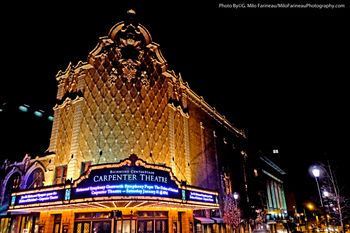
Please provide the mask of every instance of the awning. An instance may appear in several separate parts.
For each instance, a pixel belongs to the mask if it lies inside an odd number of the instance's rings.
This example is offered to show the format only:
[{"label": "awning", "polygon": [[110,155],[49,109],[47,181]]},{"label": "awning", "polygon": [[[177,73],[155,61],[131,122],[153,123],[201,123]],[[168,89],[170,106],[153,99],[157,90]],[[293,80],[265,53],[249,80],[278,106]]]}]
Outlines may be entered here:
[{"label": "awning", "polygon": [[200,222],[202,223],[200,224],[212,224],[216,222],[214,220],[210,218],[200,217],[194,217],[194,219]]},{"label": "awning", "polygon": [[222,218],[212,217],[211,219],[215,220],[216,223],[224,223],[223,219]]}]

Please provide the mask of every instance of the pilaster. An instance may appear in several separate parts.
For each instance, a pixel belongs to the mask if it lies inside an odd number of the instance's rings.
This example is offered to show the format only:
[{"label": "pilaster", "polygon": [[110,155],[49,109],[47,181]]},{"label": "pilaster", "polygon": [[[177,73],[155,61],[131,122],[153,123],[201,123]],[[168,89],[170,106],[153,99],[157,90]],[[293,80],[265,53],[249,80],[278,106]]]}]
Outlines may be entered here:
[{"label": "pilaster", "polygon": [[176,158],[175,157],[176,153],[175,152],[175,131],[174,127],[175,127],[174,123],[175,119],[175,110],[173,106],[171,105],[169,105],[169,120],[168,118],[169,126],[169,146],[170,162],[169,160],[170,167],[171,167],[174,174],[177,175],[177,170],[175,162]]},{"label": "pilaster", "polygon": [[204,166],[206,177],[206,185],[205,183],[204,187],[209,187],[209,179],[207,175],[208,173],[208,167],[206,154],[205,145],[204,131],[205,129],[202,122],[200,122],[200,129],[201,143],[202,159],[202,161]]},{"label": "pilaster", "polygon": [[54,118],[51,132],[50,143],[48,150],[49,151],[53,152],[56,151],[57,141],[57,136],[59,128],[59,124],[60,114],[61,108],[58,108],[56,105],[54,108]]},{"label": "pilaster", "polygon": [[74,119],[72,133],[72,137],[70,153],[72,157],[69,161],[67,171],[67,179],[76,179],[79,175],[79,171],[78,173],[79,167],[78,160],[77,155],[78,157],[79,139],[80,132],[81,126],[80,128],[82,117],[82,108],[83,100],[84,99],[80,98],[78,100],[74,102],[75,108],[74,115]]},{"label": "pilaster", "polygon": [[189,125],[188,121],[189,116],[188,115],[183,117],[184,125],[184,140],[185,158],[185,171],[186,179],[187,183],[191,185],[192,183],[191,170],[189,165],[190,163],[190,148],[189,131]]}]

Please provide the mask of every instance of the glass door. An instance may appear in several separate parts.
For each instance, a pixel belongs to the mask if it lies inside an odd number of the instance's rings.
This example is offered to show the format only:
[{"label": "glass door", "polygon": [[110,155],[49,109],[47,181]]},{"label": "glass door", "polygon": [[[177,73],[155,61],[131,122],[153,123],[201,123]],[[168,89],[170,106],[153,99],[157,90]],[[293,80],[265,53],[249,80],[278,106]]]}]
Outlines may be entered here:
[{"label": "glass door", "polygon": [[74,228],[74,233],[90,233],[90,222],[76,222]]},{"label": "glass door", "polygon": [[95,221],[93,222],[92,223],[92,233],[110,233],[111,231],[111,222],[109,221]]},{"label": "glass door", "polygon": [[153,220],[139,220],[138,223],[138,233],[153,233]]},{"label": "glass door", "polygon": [[136,233],[136,220],[132,219],[118,219],[120,220],[116,220],[115,223],[114,228],[115,228],[114,232],[117,233]]},{"label": "glass door", "polygon": [[168,221],[166,220],[155,220],[155,232],[158,233],[167,233],[168,231]]}]

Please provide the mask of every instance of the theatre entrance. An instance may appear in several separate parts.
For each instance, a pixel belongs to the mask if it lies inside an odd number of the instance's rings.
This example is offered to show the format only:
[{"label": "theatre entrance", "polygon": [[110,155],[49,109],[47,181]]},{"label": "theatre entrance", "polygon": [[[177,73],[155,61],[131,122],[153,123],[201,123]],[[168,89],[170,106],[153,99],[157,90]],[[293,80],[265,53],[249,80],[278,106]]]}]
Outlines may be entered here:
[{"label": "theatre entrance", "polygon": [[164,233],[168,232],[168,212],[166,211],[139,211],[137,214],[138,217],[137,226],[138,233]]},{"label": "theatre entrance", "polygon": [[74,233],[91,233],[89,232],[98,233],[110,233],[112,229],[111,222],[112,224],[112,222],[110,218],[111,214],[110,212],[95,212],[91,213],[75,213]]},{"label": "theatre entrance", "polygon": [[138,233],[164,233],[168,232],[167,227],[168,229],[168,224],[167,220],[157,220],[153,219],[155,220],[138,220]]},{"label": "theatre entrance", "polygon": [[127,215],[123,215],[117,218],[112,218],[111,212],[101,212],[79,213],[75,213],[74,233],[137,233],[168,233],[168,211],[139,211],[135,214]]}]

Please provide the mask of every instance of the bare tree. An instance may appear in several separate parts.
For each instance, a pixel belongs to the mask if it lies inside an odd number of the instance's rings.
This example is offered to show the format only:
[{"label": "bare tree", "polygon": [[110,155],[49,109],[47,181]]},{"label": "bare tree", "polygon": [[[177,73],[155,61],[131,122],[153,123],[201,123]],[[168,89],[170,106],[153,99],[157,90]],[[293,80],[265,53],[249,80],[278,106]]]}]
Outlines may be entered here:
[{"label": "bare tree", "polygon": [[324,208],[324,210],[327,214],[326,218],[326,222],[332,225],[338,225],[340,224],[342,232],[345,232],[344,221],[349,218],[350,203],[349,198],[342,195],[342,190],[343,192],[344,187],[340,188],[339,187],[336,176],[336,170],[333,169],[329,161],[328,160],[326,164],[320,163],[315,166],[319,169],[320,173],[319,179],[321,190],[320,192],[321,204]]}]

